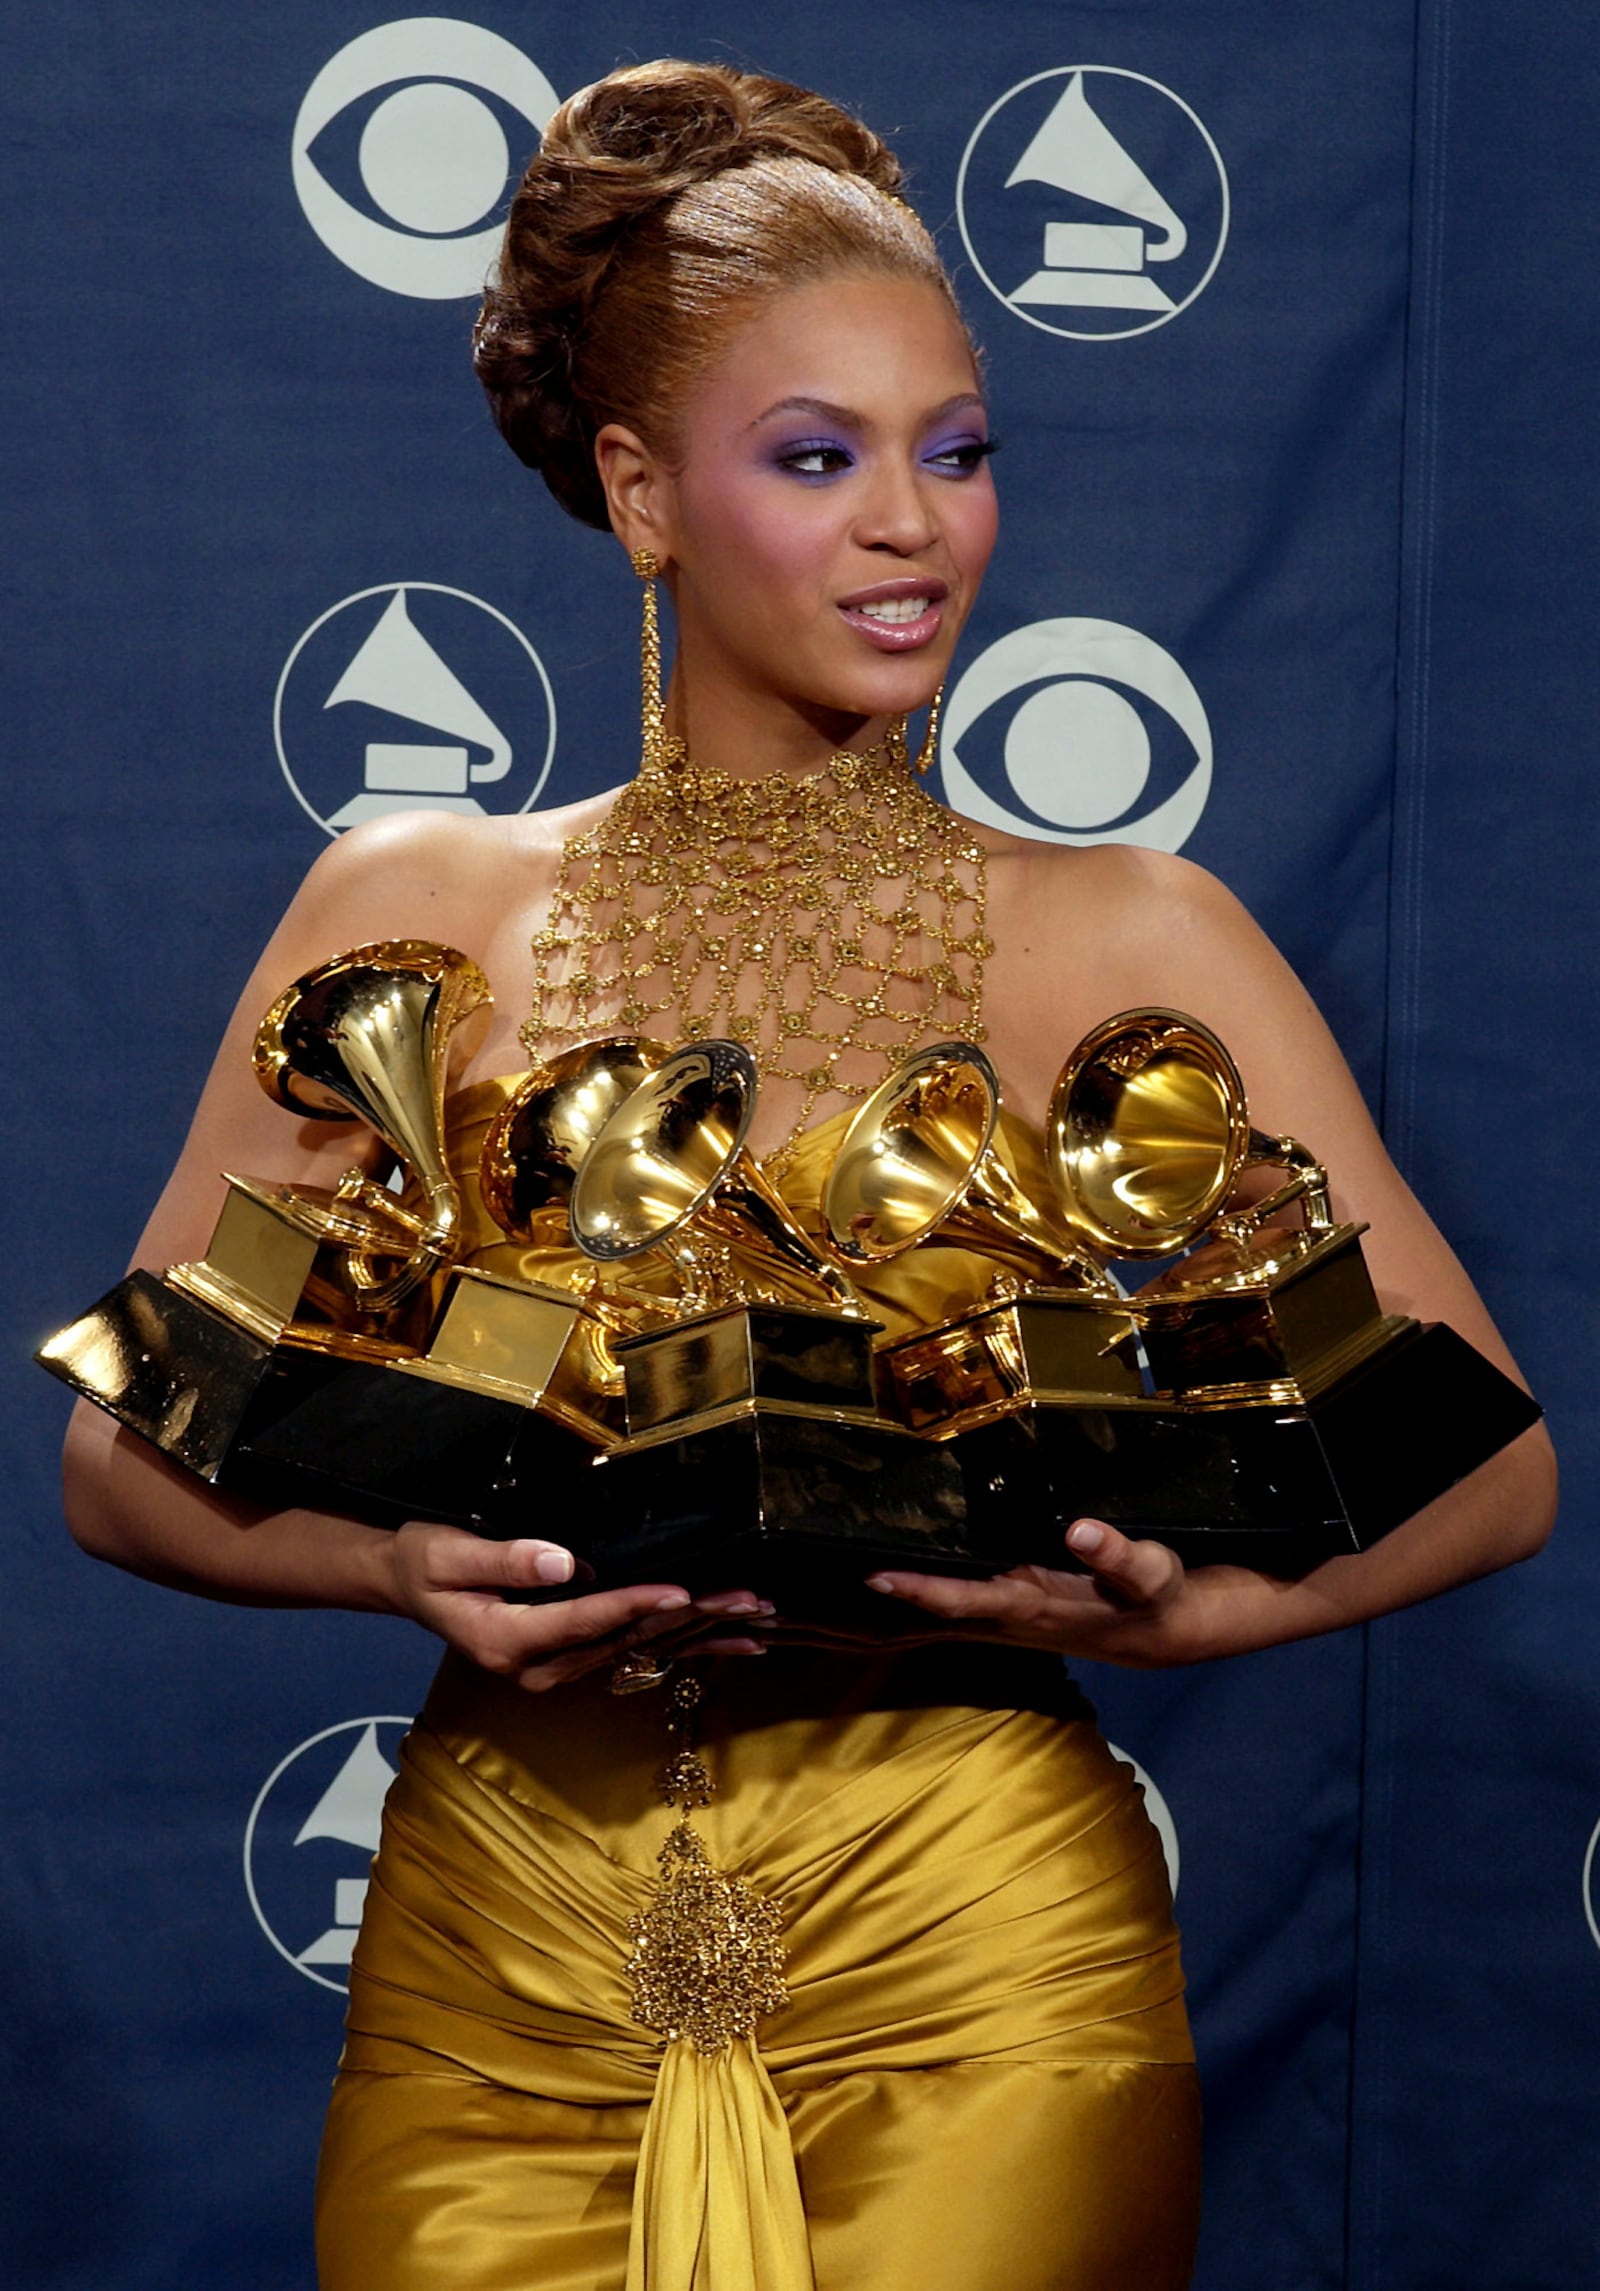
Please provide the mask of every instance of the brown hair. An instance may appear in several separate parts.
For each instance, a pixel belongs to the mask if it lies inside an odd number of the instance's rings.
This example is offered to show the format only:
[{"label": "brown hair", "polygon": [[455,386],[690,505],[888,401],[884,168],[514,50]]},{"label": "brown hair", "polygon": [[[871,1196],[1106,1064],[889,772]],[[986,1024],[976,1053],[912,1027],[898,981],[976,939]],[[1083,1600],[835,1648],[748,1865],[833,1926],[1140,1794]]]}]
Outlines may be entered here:
[{"label": "brown hair", "polygon": [[900,196],[901,169],[889,149],[859,121],[823,97],[777,80],[715,66],[664,60],[618,71],[569,98],[554,115],[512,205],[499,262],[474,330],[474,360],[503,437],[573,515],[605,531],[610,523],[592,448],[605,422],[623,422],[656,451],[672,451],[675,417],[689,388],[754,301],[843,269],[912,276],[951,292],[930,237]]}]

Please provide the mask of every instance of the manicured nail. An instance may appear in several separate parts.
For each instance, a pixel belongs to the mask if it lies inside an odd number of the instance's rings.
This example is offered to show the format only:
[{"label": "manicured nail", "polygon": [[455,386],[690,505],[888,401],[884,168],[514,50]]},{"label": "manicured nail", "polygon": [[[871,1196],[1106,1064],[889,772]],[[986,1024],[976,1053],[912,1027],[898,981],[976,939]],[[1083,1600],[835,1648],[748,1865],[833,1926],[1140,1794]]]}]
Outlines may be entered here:
[{"label": "manicured nail", "polygon": [[867,1577],[866,1582],[867,1587],[879,1592],[892,1594],[895,1587],[892,1580],[887,1575],[878,1574]]},{"label": "manicured nail", "polygon": [[546,1584],[555,1584],[569,1580],[573,1573],[574,1562],[571,1554],[561,1549],[549,1548],[539,1552],[534,1562],[534,1574],[537,1581]]},{"label": "manicured nail", "polygon": [[657,1600],[652,1611],[663,1612],[682,1609],[692,1604],[690,1596],[685,1590],[675,1590],[667,1593]]},{"label": "manicured nail", "polygon": [[1074,1524],[1068,1532],[1066,1539],[1068,1546],[1078,1554],[1086,1556],[1091,1555],[1101,1548],[1105,1541],[1106,1531],[1103,1526],[1092,1521],[1083,1520]]}]

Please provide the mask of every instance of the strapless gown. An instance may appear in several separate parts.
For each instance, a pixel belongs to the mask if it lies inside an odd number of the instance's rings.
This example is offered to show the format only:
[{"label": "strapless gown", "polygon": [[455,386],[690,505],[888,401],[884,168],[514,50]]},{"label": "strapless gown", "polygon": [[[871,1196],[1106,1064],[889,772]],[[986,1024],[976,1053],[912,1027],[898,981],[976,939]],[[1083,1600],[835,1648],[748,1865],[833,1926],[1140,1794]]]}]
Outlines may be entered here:
[{"label": "strapless gown", "polygon": [[[1198,2102],[1164,1859],[1129,1769],[1112,1757],[1059,1663],[1008,1649],[953,1644],[858,1658],[794,1648],[710,1664],[701,1733],[717,1796],[694,1820],[714,1864],[781,1904],[789,2003],[713,2056],[683,2038],[665,2046],[630,2017],[629,1919],[648,1907],[670,1816],[656,1787],[666,1742],[660,1694],[610,1695],[602,1676],[535,1697],[448,1654],[400,1759],[352,1972],[347,2038],[326,2132],[317,2200],[322,2291],[1180,2291],[1190,2278],[1198,2202]],[[809,1132],[790,1157],[785,1193],[811,1219],[839,1121]],[[502,1090],[485,1085],[452,1108],[455,1149],[465,1173]],[[945,1296],[981,1291],[988,1269],[945,1250],[913,1276]],[[518,1254],[482,1222],[476,1261],[511,1272]],[[912,1308],[893,1279],[873,1305],[898,1325]],[[1024,1167],[1033,1141],[1013,1130],[1007,1151]]]}]

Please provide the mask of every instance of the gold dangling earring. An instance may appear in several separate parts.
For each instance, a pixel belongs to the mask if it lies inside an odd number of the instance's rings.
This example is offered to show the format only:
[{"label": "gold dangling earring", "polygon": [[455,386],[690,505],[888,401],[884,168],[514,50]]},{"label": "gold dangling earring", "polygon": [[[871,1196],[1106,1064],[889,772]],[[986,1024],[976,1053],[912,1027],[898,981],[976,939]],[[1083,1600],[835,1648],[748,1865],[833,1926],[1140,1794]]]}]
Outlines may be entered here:
[{"label": "gold dangling earring", "polygon": [[936,758],[938,729],[944,698],[945,686],[941,683],[931,702],[924,738],[913,767],[918,776],[924,777],[929,773]]},{"label": "gold dangling earring", "polygon": [[677,762],[677,745],[667,732],[662,684],[662,665],[656,584],[661,568],[654,551],[642,548],[631,553],[632,567],[644,585],[641,644],[641,775],[661,776]]}]

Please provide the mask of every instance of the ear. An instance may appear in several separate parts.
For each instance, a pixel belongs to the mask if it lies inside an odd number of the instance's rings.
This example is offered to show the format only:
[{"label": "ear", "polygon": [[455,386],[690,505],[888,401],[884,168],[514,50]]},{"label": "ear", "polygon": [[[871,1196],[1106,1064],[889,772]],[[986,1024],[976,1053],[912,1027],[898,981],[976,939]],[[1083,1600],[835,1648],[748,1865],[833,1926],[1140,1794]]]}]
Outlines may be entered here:
[{"label": "ear", "polygon": [[596,435],[594,449],[597,469],[606,499],[612,528],[629,554],[641,549],[653,549],[664,568],[671,556],[671,482],[669,473],[636,432],[618,423],[607,423]]}]

